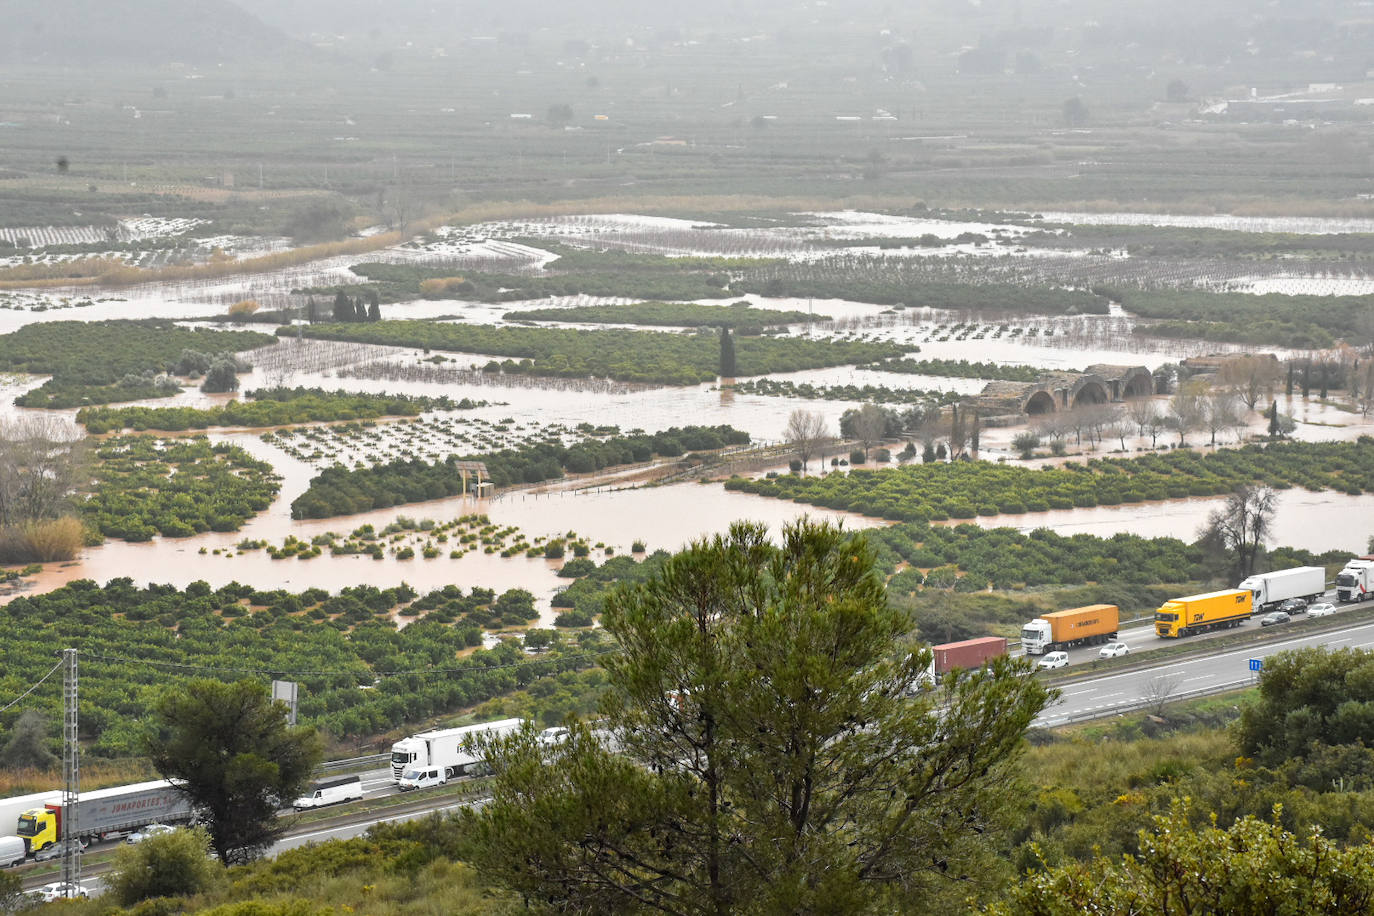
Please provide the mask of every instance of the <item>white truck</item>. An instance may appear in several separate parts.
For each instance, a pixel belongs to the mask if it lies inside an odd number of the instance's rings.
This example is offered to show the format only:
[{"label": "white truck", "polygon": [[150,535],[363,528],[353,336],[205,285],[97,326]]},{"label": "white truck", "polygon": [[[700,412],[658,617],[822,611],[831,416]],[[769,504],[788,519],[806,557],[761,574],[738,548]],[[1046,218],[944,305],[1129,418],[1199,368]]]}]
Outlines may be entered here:
[{"label": "white truck", "polygon": [[1362,601],[1374,596],[1374,556],[1367,555],[1350,559],[1336,578],[1337,599],[1342,602]]},{"label": "white truck", "polygon": [[466,751],[463,746],[469,739],[488,736],[502,736],[518,730],[524,723],[524,719],[512,718],[462,727],[429,731],[405,738],[393,744],[391,758],[393,777],[399,787],[408,787],[404,778],[406,773],[413,771],[421,773],[438,768],[444,781],[472,774],[482,762],[481,758]]},{"label": "white truck", "polygon": [[1250,591],[1253,595],[1252,605],[1256,612],[1274,610],[1284,601],[1293,598],[1300,598],[1310,602],[1324,593],[1326,587],[1325,568],[1304,566],[1254,575],[1243,580],[1236,588]]}]

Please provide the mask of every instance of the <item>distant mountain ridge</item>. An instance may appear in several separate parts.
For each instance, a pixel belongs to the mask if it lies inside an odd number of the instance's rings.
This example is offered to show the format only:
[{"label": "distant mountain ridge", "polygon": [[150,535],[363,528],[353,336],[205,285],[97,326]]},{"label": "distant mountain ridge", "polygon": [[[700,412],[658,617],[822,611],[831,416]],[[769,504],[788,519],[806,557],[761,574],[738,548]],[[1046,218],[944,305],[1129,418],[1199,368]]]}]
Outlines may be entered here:
[{"label": "distant mountain ridge", "polygon": [[5,0],[0,38],[0,66],[23,64],[97,65],[109,64],[157,65],[175,62],[202,65],[239,61],[270,60],[305,51],[307,47],[228,0]]}]

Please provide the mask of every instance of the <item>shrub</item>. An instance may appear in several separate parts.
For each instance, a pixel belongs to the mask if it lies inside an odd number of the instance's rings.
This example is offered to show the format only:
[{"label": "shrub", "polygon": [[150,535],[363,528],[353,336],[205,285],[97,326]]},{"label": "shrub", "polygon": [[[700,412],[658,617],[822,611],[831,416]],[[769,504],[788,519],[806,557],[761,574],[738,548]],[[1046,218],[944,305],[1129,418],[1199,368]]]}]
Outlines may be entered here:
[{"label": "shrub", "polygon": [[152,836],[138,844],[122,844],[118,847],[111,876],[107,879],[111,893],[120,904],[127,906],[155,897],[183,897],[201,893],[216,883],[223,870],[208,857],[209,836],[202,828],[193,828]]},{"label": "shrub", "polygon": [[866,460],[865,453],[860,449],[854,449],[849,456],[849,461],[851,465],[863,464]]},{"label": "shrub", "polygon": [[1040,438],[1035,432],[1027,430],[1017,434],[1012,441],[1012,446],[1019,454],[1022,459],[1030,459],[1034,451],[1040,444]]},{"label": "shrub", "polygon": [[87,540],[87,532],[84,524],[76,518],[69,515],[48,521],[27,523],[5,537],[0,552],[16,561],[34,561],[43,562],[66,561],[75,559]]}]

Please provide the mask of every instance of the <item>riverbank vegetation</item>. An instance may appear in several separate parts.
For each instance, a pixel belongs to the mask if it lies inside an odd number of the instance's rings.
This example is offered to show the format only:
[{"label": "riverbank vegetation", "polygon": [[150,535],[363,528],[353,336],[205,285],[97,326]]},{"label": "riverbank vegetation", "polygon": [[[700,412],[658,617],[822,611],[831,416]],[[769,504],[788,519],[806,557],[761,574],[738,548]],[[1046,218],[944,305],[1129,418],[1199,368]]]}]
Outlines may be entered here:
[{"label": "riverbank vegetation", "polygon": [[[687,385],[715,380],[719,368],[720,348],[719,337],[708,331],[681,334],[620,330],[582,330],[483,326],[417,321],[383,321],[367,324],[314,325],[304,329],[304,335],[318,338],[509,357],[505,363],[494,363],[492,367],[501,371],[560,377],[598,377],[652,384]],[[742,377],[866,362],[901,354],[906,348],[892,344],[762,337],[743,337],[735,340],[737,373]]]},{"label": "riverbank vegetation", "polygon": [[803,312],[753,308],[746,302],[738,302],[726,307],[676,302],[642,302],[628,305],[580,306],[565,308],[547,308],[508,312],[502,316],[505,321],[539,321],[675,327],[728,327],[745,334],[761,332],[764,328],[829,320],[828,316]]},{"label": "riverbank vegetation", "polygon": [[350,421],[383,417],[414,417],[425,411],[470,409],[480,405],[465,398],[455,403],[444,395],[439,397],[360,393],[298,387],[266,389],[246,393],[246,400],[205,408],[178,407],[162,408],[137,406],[117,408],[87,407],[77,411],[76,420],[93,434],[130,429],[137,431],[151,430],[173,432],[214,427],[266,427],[303,423]]},{"label": "riverbank vegetation", "polygon": [[254,458],[241,448],[224,443],[212,444],[205,437],[164,439],[139,435],[106,439],[94,449],[92,492],[78,507],[89,526],[101,536],[138,542],[150,540],[153,536],[186,537],[203,531],[236,532],[250,517],[268,508],[277,494],[280,480],[270,464]]},{"label": "riverbank vegetation", "polygon": [[945,405],[965,400],[966,396],[957,392],[906,388],[892,388],[870,385],[816,385],[808,382],[798,383],[788,380],[777,380],[764,377],[736,382],[733,387],[738,393],[792,399],[852,401],[866,403],[893,404],[919,404],[930,403]]},{"label": "riverbank vegetation", "polygon": [[1124,290],[1106,291],[1128,311],[1150,321],[1137,326],[1136,334],[1210,340],[1304,349],[1330,348],[1337,339],[1358,340],[1369,308],[1369,296],[1346,296],[1226,293],[1197,290]]},{"label": "riverbank vegetation", "polygon": [[0,369],[53,376],[45,384],[15,400],[24,407],[60,408],[164,396],[179,392],[177,381],[156,378],[175,371],[187,351],[211,357],[272,344],[275,338],[258,332],[183,328],[166,319],[92,321],[67,321],[34,323],[0,337]]},{"label": "riverbank vegetation", "polygon": [[561,478],[566,473],[588,473],[620,465],[648,461],[655,457],[679,457],[691,451],[706,451],[748,443],[749,435],[727,426],[709,427],[695,426],[665,430],[654,434],[617,435],[604,438],[587,437],[569,446],[555,439],[518,448],[433,462],[403,459],[371,467],[356,468],[330,467],[312,480],[308,489],[291,503],[292,518],[322,518],[459,495],[466,483],[470,493],[478,481],[474,473],[466,482],[458,467],[458,461],[482,461],[486,467],[486,478],[499,489],[519,483],[534,483]]},{"label": "riverbank vegetation", "polygon": [[1136,458],[1100,458],[1035,469],[978,461],[924,464],[872,471],[861,469],[812,477],[791,474],[769,479],[732,478],[724,485],[730,489],[901,521],[927,521],[1133,503],[1174,498],[1223,495],[1244,483],[1262,483],[1280,489],[1301,487],[1314,491],[1333,490],[1353,495],[1374,490],[1374,440],[1363,436],[1357,442],[1285,443],[1220,450],[1202,455],[1185,448]]},{"label": "riverbank vegetation", "polygon": [[1046,375],[1047,369],[1026,365],[1001,364],[989,361],[985,362],[947,359],[920,359],[902,358],[877,362],[860,368],[894,373],[963,378],[1033,382]]},{"label": "riverbank vegetation", "polygon": [[991,283],[955,283],[930,280],[926,265],[896,259],[838,258],[768,267],[750,271],[730,285],[734,293],[750,293],[768,297],[838,299],[885,305],[965,311],[971,310],[1017,312],[1045,315],[1074,314],[1108,314],[1108,298],[1097,293],[1051,286],[1025,286]]}]

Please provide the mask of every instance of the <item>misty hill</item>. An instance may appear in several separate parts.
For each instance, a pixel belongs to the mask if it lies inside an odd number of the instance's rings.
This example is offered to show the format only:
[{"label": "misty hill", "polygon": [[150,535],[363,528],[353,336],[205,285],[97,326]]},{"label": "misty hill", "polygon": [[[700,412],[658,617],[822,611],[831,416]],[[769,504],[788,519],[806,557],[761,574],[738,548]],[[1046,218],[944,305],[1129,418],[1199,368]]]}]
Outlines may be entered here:
[{"label": "misty hill", "polygon": [[277,59],[304,52],[304,46],[227,0],[6,0],[0,37],[0,64],[39,64],[94,65],[103,64],[156,65],[177,62],[193,65],[211,65],[223,62]]}]

